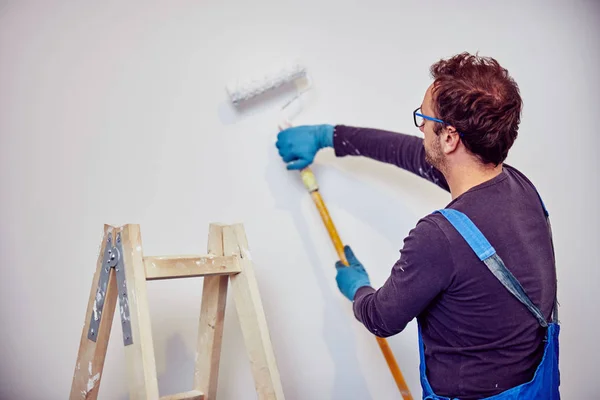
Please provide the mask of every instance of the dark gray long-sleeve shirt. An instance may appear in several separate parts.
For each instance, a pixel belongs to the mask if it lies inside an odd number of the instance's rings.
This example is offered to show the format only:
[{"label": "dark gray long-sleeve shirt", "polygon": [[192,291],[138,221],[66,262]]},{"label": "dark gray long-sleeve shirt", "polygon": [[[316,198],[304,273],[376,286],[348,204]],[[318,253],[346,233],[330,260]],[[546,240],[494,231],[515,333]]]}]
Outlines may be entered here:
[{"label": "dark gray long-sleeve shirt", "polygon": [[[392,266],[390,276],[381,288],[362,287],[356,294],[353,305],[356,318],[373,334],[384,337],[400,333],[413,318],[417,318],[422,328],[428,379],[437,395],[472,399],[490,396],[530,380],[543,354],[545,332],[530,312],[499,283],[450,223],[440,213],[423,216],[405,239],[399,260]],[[445,206],[465,213],[483,233],[541,311],[550,318],[556,291],[556,279],[552,246],[541,204],[533,185],[523,174],[505,164],[500,175],[465,192]],[[335,126],[334,149],[337,156],[359,155],[397,166],[424,178],[448,191],[448,185],[442,174],[426,162],[422,138],[381,130],[343,126]],[[365,265],[366,269],[379,267]]]}]

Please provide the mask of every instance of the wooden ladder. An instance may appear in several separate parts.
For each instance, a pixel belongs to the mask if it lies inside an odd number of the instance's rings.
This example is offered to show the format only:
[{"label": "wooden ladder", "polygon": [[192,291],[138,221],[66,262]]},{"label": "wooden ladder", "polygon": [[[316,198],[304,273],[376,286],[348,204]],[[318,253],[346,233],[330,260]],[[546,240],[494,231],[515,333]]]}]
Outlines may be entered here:
[{"label": "wooden ladder", "polygon": [[[130,399],[204,400],[216,398],[227,290],[230,282],[257,393],[259,399],[284,399],[282,387],[244,229],[242,224],[229,225],[209,224],[208,255],[195,256],[143,257],[139,225],[130,224],[120,227],[104,225],[104,233],[91,290],[73,378],[70,399],[97,399],[111,327],[118,297],[125,350],[127,377]],[[159,394],[146,286],[146,281],[204,276],[197,344],[197,356],[193,381],[193,390],[160,398]]]}]

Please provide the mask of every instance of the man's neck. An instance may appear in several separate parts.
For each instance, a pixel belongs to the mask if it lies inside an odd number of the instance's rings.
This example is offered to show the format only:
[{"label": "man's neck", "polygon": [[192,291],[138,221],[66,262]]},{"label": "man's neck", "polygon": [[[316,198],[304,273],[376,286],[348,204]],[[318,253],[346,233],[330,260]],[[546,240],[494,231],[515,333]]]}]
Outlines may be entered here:
[{"label": "man's neck", "polygon": [[474,161],[447,166],[444,170],[443,173],[449,185],[451,194],[453,200],[472,188],[476,186],[492,179],[499,175],[502,171],[502,164],[495,166],[484,166],[477,162]]}]

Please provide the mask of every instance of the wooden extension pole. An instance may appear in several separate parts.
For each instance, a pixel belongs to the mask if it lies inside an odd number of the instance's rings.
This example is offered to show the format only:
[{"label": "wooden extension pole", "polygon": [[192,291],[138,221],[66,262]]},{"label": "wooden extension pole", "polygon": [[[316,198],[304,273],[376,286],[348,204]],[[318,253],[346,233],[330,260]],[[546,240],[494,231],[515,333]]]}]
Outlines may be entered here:
[{"label": "wooden extension pole", "polygon": [[[339,257],[343,264],[347,266],[349,265],[344,253],[343,244],[332,220],[330,216],[327,208],[320,194],[316,179],[310,168],[305,168],[300,172],[303,183],[309,192],[319,212]],[[394,356],[386,339],[376,336],[376,339],[394,379],[401,394],[404,400],[413,400],[412,396]]]}]

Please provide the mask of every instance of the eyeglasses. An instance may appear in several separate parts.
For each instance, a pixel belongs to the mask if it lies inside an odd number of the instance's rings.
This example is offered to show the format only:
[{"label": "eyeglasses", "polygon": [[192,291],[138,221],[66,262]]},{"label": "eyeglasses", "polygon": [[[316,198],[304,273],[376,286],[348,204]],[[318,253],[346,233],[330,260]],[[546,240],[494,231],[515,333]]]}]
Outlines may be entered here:
[{"label": "eyeglasses", "polygon": [[[415,125],[417,128],[421,128],[424,124],[426,119],[427,120],[428,120],[440,123],[447,125],[446,121],[429,116],[423,114],[419,112],[422,108],[420,107],[413,111],[413,117]],[[460,132],[456,132],[458,133],[460,137],[461,137],[465,136]]]},{"label": "eyeglasses", "polygon": [[442,120],[422,114],[422,113],[417,112],[421,110],[421,106],[415,110],[414,109],[413,116],[414,122],[417,128],[418,128],[422,127],[425,121],[425,120],[429,120],[445,124],[446,123]]}]

